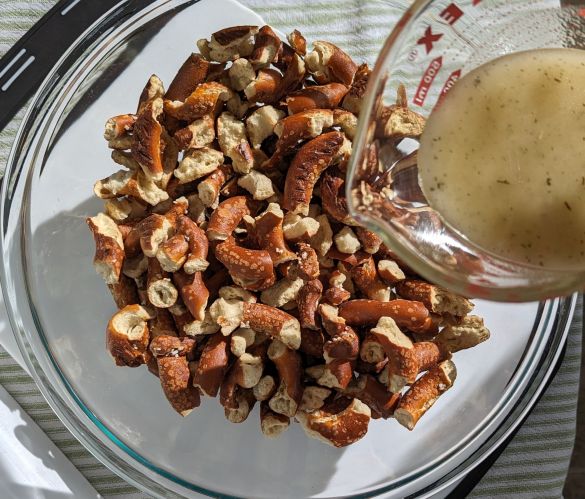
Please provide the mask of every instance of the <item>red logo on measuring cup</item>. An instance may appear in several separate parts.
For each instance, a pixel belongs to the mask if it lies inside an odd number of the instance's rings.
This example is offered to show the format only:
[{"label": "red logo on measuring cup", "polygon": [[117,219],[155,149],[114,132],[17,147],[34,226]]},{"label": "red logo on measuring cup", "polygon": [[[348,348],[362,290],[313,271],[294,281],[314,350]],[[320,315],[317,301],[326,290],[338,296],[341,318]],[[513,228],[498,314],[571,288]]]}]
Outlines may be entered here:
[{"label": "red logo on measuring cup", "polygon": [[428,94],[428,91],[436,77],[442,66],[443,62],[442,55],[440,57],[433,59],[424,74],[418,87],[417,91],[413,100],[414,104],[421,106],[423,105],[425,101]]}]

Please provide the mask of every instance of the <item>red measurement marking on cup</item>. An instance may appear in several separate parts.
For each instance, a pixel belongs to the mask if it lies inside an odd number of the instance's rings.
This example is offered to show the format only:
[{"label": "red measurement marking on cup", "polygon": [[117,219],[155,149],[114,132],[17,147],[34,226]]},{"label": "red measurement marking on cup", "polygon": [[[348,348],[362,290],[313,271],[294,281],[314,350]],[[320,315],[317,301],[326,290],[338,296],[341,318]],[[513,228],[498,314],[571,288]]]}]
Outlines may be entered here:
[{"label": "red measurement marking on cup", "polygon": [[440,17],[445,20],[448,24],[452,25],[458,21],[464,14],[463,10],[453,3],[452,3],[447,7],[440,13]]},{"label": "red measurement marking on cup", "polygon": [[438,106],[443,100],[455,83],[461,76],[462,70],[460,69],[453,72],[448,78],[442,90],[436,105]]},{"label": "red measurement marking on cup", "polygon": [[475,6],[476,6],[481,3],[482,0],[473,0],[472,5]]},{"label": "red measurement marking on cup", "polygon": [[417,44],[426,46],[425,47],[427,55],[433,50],[434,44],[438,41],[443,37],[443,33],[433,34],[432,29],[429,25],[425,31],[424,36],[420,38],[417,42]]},{"label": "red measurement marking on cup", "polygon": [[419,85],[416,93],[413,100],[413,103],[419,106],[423,106],[428,94],[428,92],[434,81],[443,64],[443,59],[441,55],[440,57],[433,59],[424,74]]},{"label": "red measurement marking on cup", "polygon": [[581,8],[578,13],[578,14],[580,17],[584,17],[585,19],[585,8]]}]

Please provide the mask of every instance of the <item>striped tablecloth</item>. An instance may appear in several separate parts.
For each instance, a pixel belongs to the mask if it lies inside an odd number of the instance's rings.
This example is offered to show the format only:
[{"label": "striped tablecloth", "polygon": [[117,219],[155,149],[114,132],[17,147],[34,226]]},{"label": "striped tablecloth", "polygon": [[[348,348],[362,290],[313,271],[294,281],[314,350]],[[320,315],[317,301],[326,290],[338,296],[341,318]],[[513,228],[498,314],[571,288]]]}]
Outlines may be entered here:
[{"label": "striped tablecloth", "polygon": [[[476,498],[558,498],[562,496],[562,489],[573,448],[583,328],[583,304],[581,299],[572,328],[565,357],[558,373],[541,401],[510,444],[470,496]],[[382,24],[372,37],[370,27],[367,39],[362,38],[354,23],[355,18],[371,17],[371,26],[375,25],[377,14],[376,9],[365,9],[364,5],[373,3],[362,0],[239,0],[256,11],[269,23],[284,32],[300,27],[309,40],[324,38],[345,47],[358,59],[372,58],[390,28]],[[31,377],[0,347],[0,382],[64,453],[96,489],[105,497],[137,498],[146,496],[109,471],[87,452],[60,422],[40,394]],[[0,5],[0,56],[54,4],[56,0],[1,0]],[[14,137],[23,114],[22,110],[18,115],[0,134],[0,169],[3,170]],[[379,2],[396,20],[408,4],[408,0]]]}]

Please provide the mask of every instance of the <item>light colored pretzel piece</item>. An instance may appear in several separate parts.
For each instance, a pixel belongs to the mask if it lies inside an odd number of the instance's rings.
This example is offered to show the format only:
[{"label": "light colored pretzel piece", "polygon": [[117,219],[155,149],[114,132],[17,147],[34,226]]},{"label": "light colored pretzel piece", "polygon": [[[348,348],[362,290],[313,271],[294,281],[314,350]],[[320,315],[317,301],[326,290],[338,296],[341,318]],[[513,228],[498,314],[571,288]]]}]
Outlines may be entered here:
[{"label": "light colored pretzel piece", "polygon": [[359,240],[356,235],[351,228],[346,226],[342,228],[342,230],[335,235],[333,239],[336,247],[338,251],[345,254],[352,255],[361,249],[361,244]]},{"label": "light colored pretzel piece", "polygon": [[251,55],[254,47],[254,37],[258,32],[258,26],[235,26],[226,28],[213,33],[209,42],[200,39],[197,43],[199,49],[204,56],[213,61],[222,62],[226,62]]},{"label": "light colored pretzel piece", "polygon": [[[202,335],[210,335],[220,331],[220,325],[213,319],[209,309],[204,312],[203,320],[194,320],[190,312],[188,314],[185,318],[186,319],[183,326],[183,331],[186,335],[194,337]],[[175,315],[175,321],[177,321],[177,317]]]},{"label": "light colored pretzel piece", "polygon": [[395,285],[400,282],[404,280],[406,277],[403,271],[395,261],[391,260],[380,260],[378,263],[378,273],[382,280],[390,285]]},{"label": "light colored pretzel piece", "polygon": [[261,430],[264,436],[270,438],[276,438],[289,428],[290,424],[290,418],[272,411],[267,403],[263,402],[260,407],[260,422]]},{"label": "light colored pretzel piece", "polygon": [[306,56],[305,61],[308,69],[319,83],[323,84],[331,82],[339,82],[347,86],[352,85],[355,74],[358,68],[357,64],[343,51],[338,47],[330,42],[316,41],[314,44],[314,50]]},{"label": "light colored pretzel piece", "polygon": [[231,334],[230,349],[233,355],[237,357],[241,357],[245,353],[247,348],[254,344],[255,336],[255,331],[249,328],[242,328],[240,327]]},{"label": "light colored pretzel piece", "polygon": [[145,355],[147,350],[149,339],[149,331],[147,321],[152,317],[141,305],[134,304],[127,306],[115,314],[110,320],[107,327],[106,342],[107,348],[109,352],[118,366],[136,367],[145,363]]},{"label": "light colored pretzel piece", "polygon": [[252,145],[255,149],[259,149],[266,138],[270,137],[274,132],[275,124],[285,116],[284,112],[277,109],[272,106],[268,105],[256,109],[246,120],[246,129]]},{"label": "light colored pretzel piece", "polygon": [[221,328],[221,334],[228,336],[240,326],[242,322],[243,310],[243,302],[239,299],[231,299],[217,298],[208,310],[212,320]]},{"label": "light colored pretzel piece", "polygon": [[241,58],[234,61],[228,72],[231,85],[231,88],[236,91],[243,91],[256,77],[256,72],[252,64],[248,59]]},{"label": "light colored pretzel piece", "polygon": [[350,112],[340,109],[334,109],[334,125],[339,126],[345,135],[348,139],[353,140],[357,132],[358,120],[357,116]]},{"label": "light colored pretzel piece", "polygon": [[221,148],[222,152],[232,160],[232,165],[235,171],[242,174],[249,173],[253,167],[253,158],[251,148],[246,135],[246,129],[244,123],[229,112],[224,112],[219,117],[217,121],[217,129],[218,141]]},{"label": "light colored pretzel piece", "polygon": [[292,301],[296,301],[300,291],[304,284],[303,280],[299,278],[295,279],[285,278],[278,281],[269,288],[262,291],[260,299],[262,303],[274,307],[278,307],[280,308]]},{"label": "light colored pretzel piece", "polygon": [[179,179],[180,184],[188,183],[203,177],[215,171],[224,162],[224,157],[221,152],[204,146],[203,148],[190,150],[183,158],[179,164],[178,168],[174,170],[174,176]]},{"label": "light colored pretzel piece", "polygon": [[474,306],[468,299],[450,292],[432,284],[420,280],[406,279],[396,285],[396,290],[398,294],[406,299],[414,300],[422,302],[431,311],[440,314],[449,314],[458,317],[463,317],[472,311]]},{"label": "light colored pretzel piece", "polygon": [[306,217],[288,212],[283,221],[283,230],[285,239],[292,242],[308,241],[318,233],[320,225],[318,221],[309,217]]},{"label": "light colored pretzel piece", "polygon": [[457,371],[455,366],[452,361],[448,360],[439,364],[414,383],[402,398],[394,414],[395,419],[409,430],[413,430],[420,418],[431,408],[441,395],[453,385],[457,375]]},{"label": "light colored pretzel piece", "polygon": [[370,408],[358,399],[340,398],[324,405],[321,409],[308,413],[299,412],[297,418],[308,436],[338,448],[345,447],[354,443],[364,437],[367,432],[371,414]]},{"label": "light colored pretzel piece", "polygon": [[306,386],[304,389],[302,398],[299,410],[306,413],[312,412],[322,408],[325,403],[325,401],[331,394],[333,390],[319,386]]},{"label": "light colored pretzel piece", "polygon": [[163,270],[159,262],[156,258],[149,258],[148,262],[147,281],[147,294],[149,302],[156,307],[161,308],[168,308],[176,303],[179,293],[177,289],[171,280],[169,274]]},{"label": "light colored pretzel piece", "polygon": [[276,382],[274,376],[270,375],[264,375],[259,381],[256,386],[253,387],[253,393],[257,401],[267,401],[273,396],[276,391]]},{"label": "light colored pretzel piece", "polygon": [[242,323],[253,329],[258,333],[264,333],[275,339],[278,339],[288,347],[294,350],[299,349],[301,338],[300,325],[297,319],[283,311],[263,304],[255,303],[247,303],[243,302],[243,310]]},{"label": "light colored pretzel piece", "polygon": [[206,115],[195,120],[187,126],[177,131],[173,136],[180,150],[191,149],[200,149],[211,145],[215,138],[215,125],[213,115]]},{"label": "light colored pretzel piece", "polygon": [[300,354],[295,350],[290,349],[283,343],[277,340],[273,340],[268,349],[268,357],[275,365],[279,375],[280,383],[276,392],[269,401],[269,407],[275,412],[290,417],[295,416],[302,399],[303,390],[302,381],[302,364]]},{"label": "light colored pretzel piece", "polygon": [[96,216],[87,219],[87,223],[93,234],[96,248],[94,258],[94,267],[96,271],[104,280],[109,285],[115,284],[119,281],[125,256],[124,249],[124,243],[121,232],[116,224],[111,218],[101,213]]},{"label": "light colored pretzel piece", "polygon": [[108,119],[105,126],[104,135],[104,139],[107,141],[114,140],[131,133],[137,118],[136,114],[125,114],[123,115],[119,115]]},{"label": "light colored pretzel piece", "polygon": [[327,215],[321,214],[314,219],[319,223],[319,229],[313,236],[309,238],[309,242],[312,248],[316,251],[319,256],[323,257],[326,255],[333,245],[333,232],[330,224]]},{"label": "light colored pretzel piece", "polygon": [[121,170],[106,178],[97,181],[94,186],[94,194],[101,199],[110,199],[125,196],[129,196],[154,206],[169,198],[168,193],[158,187],[152,179],[146,176],[142,170],[134,171]]},{"label": "light colored pretzel piece", "polygon": [[490,335],[490,331],[485,327],[483,318],[476,316],[469,316],[462,318],[459,322],[452,324],[447,324],[439,333],[433,341],[443,348],[452,353],[462,350],[472,348],[489,339]]},{"label": "light colored pretzel piece", "polygon": [[163,83],[157,75],[153,74],[147,82],[140,95],[136,113],[137,115],[141,113],[149,103],[158,98],[162,98],[165,93],[165,91]]},{"label": "light colored pretzel piece", "polygon": [[250,172],[242,176],[238,180],[238,185],[250,193],[253,199],[261,201],[266,200],[274,196],[275,192],[272,182],[269,177],[255,170],[251,170]]},{"label": "light colored pretzel piece", "polygon": [[114,198],[106,201],[104,205],[105,213],[118,224],[121,224],[125,222],[133,222],[141,219],[146,216],[146,206],[141,202],[133,198],[122,198],[118,199]]}]

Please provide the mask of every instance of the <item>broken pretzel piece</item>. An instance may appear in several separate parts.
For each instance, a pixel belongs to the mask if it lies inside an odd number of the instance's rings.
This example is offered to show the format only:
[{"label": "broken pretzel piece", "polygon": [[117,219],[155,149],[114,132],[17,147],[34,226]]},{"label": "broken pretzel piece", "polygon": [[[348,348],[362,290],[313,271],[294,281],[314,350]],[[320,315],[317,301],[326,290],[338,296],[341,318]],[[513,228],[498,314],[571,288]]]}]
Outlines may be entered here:
[{"label": "broken pretzel piece", "polygon": [[463,297],[445,290],[437,286],[424,281],[408,279],[401,282],[396,285],[396,290],[399,295],[407,299],[419,301],[425,304],[429,311],[441,314],[449,314],[457,317],[461,317],[465,316],[473,310],[474,306],[470,301]]},{"label": "broken pretzel piece", "polygon": [[206,82],[197,86],[193,92],[183,101],[164,100],[164,111],[170,116],[179,120],[191,123],[197,119],[214,113],[219,104],[227,101],[232,95],[232,91],[225,86],[217,82]]},{"label": "broken pretzel piece", "polygon": [[118,283],[124,260],[125,255],[124,250],[124,243],[121,232],[116,224],[111,218],[104,214],[97,214],[99,215],[87,219],[87,223],[93,234],[96,247],[94,259],[94,266],[98,274],[105,280],[106,284],[111,285]]},{"label": "broken pretzel piece", "polygon": [[314,187],[322,172],[335,162],[343,142],[343,133],[333,131],[321,135],[302,146],[295,156],[288,170],[284,189],[283,208],[295,214],[308,215],[309,207],[313,194]]},{"label": "broken pretzel piece", "polygon": [[290,115],[311,109],[335,109],[348,91],[347,87],[339,83],[331,83],[326,85],[307,87],[289,95],[286,99],[286,104]]},{"label": "broken pretzel piece", "polygon": [[371,414],[369,407],[356,398],[342,397],[325,404],[322,408],[310,413],[298,412],[297,418],[307,435],[338,448],[347,446],[363,438],[367,432]]},{"label": "broken pretzel piece", "polygon": [[220,62],[226,62],[251,55],[254,48],[254,37],[258,32],[258,26],[234,26],[217,31],[212,34],[210,41],[204,40],[198,40],[197,45],[203,56],[210,60]]},{"label": "broken pretzel piece", "polygon": [[193,385],[201,389],[204,395],[215,397],[218,392],[228,367],[229,355],[229,338],[219,333],[212,335],[206,343],[195,370],[193,378]]},{"label": "broken pretzel piece", "polygon": [[279,374],[280,382],[276,392],[269,401],[269,407],[275,412],[290,417],[295,416],[303,395],[302,376],[302,365],[301,358],[298,352],[289,348],[279,340],[273,340],[268,349],[268,357],[275,365]]},{"label": "broken pretzel piece", "polygon": [[314,50],[306,56],[305,60],[307,67],[318,83],[323,84],[334,82],[339,82],[349,87],[353,82],[358,67],[348,54],[332,43],[323,41],[316,41],[314,44]]},{"label": "broken pretzel piece", "polygon": [[439,397],[453,385],[457,375],[457,371],[455,366],[452,361],[448,360],[439,364],[415,382],[404,395],[394,413],[395,419],[409,430],[413,430],[417,423],[427,410],[437,401]]},{"label": "broken pretzel piece", "polygon": [[149,313],[140,305],[134,304],[126,307],[116,313],[110,320],[107,327],[106,341],[107,347],[115,362],[119,366],[136,367],[145,363],[145,357],[147,350],[149,339],[149,331],[147,322],[151,317]]},{"label": "broken pretzel piece", "polygon": [[468,316],[455,323],[446,325],[433,340],[443,348],[452,353],[462,350],[472,348],[483,342],[488,340],[490,336],[490,331],[485,327],[483,318],[476,316]]},{"label": "broken pretzel piece", "polygon": [[278,339],[288,347],[294,350],[300,348],[301,336],[300,325],[297,319],[283,311],[263,304],[255,303],[247,303],[243,302],[243,308],[242,323],[259,333],[264,333],[275,339]]},{"label": "broken pretzel piece", "polygon": [[254,161],[250,145],[246,135],[246,128],[243,122],[228,112],[224,112],[219,117],[217,121],[217,134],[219,144],[223,153],[231,159],[233,168],[237,172],[243,174],[249,173],[252,169],[254,165]]},{"label": "broken pretzel piece", "polygon": [[263,435],[269,438],[275,438],[281,435],[285,431],[287,430],[290,425],[290,418],[284,415],[272,411],[266,402],[262,402],[260,408],[260,424]]},{"label": "broken pretzel piece", "polygon": [[215,252],[216,257],[227,269],[234,282],[238,285],[245,289],[255,291],[265,290],[274,284],[275,280],[275,276],[272,259],[267,251],[263,250],[253,250],[237,245],[233,237],[217,245]]}]

